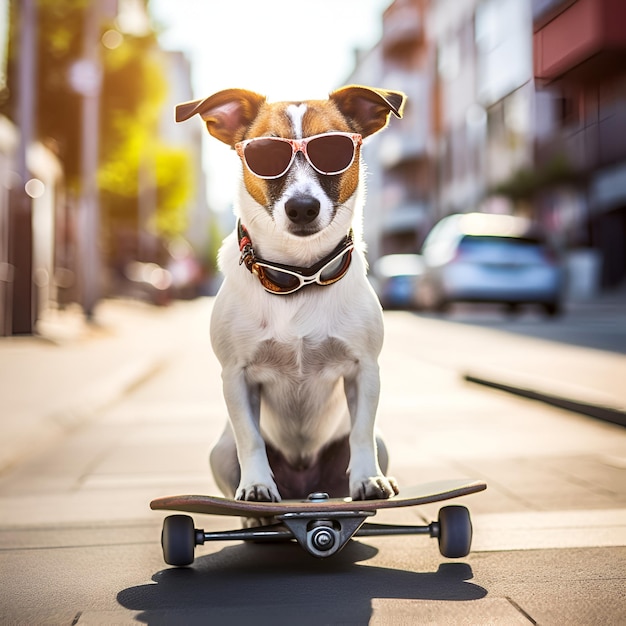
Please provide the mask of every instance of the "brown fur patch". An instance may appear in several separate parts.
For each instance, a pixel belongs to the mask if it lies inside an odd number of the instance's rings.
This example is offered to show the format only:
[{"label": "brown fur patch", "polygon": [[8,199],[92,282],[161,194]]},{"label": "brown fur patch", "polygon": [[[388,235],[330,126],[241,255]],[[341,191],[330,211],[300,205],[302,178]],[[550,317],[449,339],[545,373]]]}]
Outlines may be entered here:
[{"label": "brown fur patch", "polygon": [[269,198],[267,194],[267,182],[251,173],[245,165],[243,165],[244,177],[244,183],[248,191],[255,201],[262,206],[266,207],[269,203]]}]

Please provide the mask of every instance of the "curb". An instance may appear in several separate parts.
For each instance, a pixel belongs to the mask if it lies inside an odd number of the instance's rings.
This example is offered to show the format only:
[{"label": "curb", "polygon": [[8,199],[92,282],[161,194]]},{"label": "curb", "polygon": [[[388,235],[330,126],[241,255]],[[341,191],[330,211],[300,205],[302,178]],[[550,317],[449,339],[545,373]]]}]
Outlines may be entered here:
[{"label": "curb", "polygon": [[546,404],[621,426],[626,427],[626,411],[620,408],[613,407],[608,404],[592,402],[556,394],[530,387],[496,380],[491,377],[485,377],[466,372],[461,378],[468,382],[485,386],[526,398],[542,402]]}]

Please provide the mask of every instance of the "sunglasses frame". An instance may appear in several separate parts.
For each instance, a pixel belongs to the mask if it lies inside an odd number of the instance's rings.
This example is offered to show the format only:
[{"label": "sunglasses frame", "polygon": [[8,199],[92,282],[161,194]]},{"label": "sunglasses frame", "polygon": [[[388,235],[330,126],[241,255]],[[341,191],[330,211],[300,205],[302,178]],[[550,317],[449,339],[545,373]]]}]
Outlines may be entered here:
[{"label": "sunglasses frame", "polygon": [[[271,180],[279,178],[286,174],[293,164],[297,153],[301,151],[309,164],[319,173],[323,175],[338,175],[348,170],[352,165],[356,157],[357,147],[362,146],[362,135],[355,133],[341,132],[337,131],[318,134],[302,139],[295,139],[269,136],[252,138],[239,142],[234,146],[236,151],[250,172],[259,178],[267,180]],[[245,150],[248,145],[259,140],[272,140],[287,143],[291,146],[292,150],[291,158],[286,168],[279,174],[270,176],[262,175],[255,172],[249,165],[245,155]],[[307,144],[313,140],[329,136],[342,136],[350,138],[353,144],[353,148],[352,157],[348,165],[340,170],[331,172],[320,170],[311,160],[307,152]]]}]

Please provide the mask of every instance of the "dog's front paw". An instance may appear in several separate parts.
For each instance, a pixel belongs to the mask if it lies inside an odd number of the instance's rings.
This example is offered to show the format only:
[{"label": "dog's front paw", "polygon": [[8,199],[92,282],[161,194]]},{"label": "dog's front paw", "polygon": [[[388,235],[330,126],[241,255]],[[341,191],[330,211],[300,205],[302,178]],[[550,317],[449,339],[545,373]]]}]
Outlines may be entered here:
[{"label": "dog's front paw", "polygon": [[235,495],[235,499],[240,500],[263,502],[277,502],[281,500],[281,498],[275,485],[267,485],[258,483],[247,485],[246,486],[240,485]]},{"label": "dog's front paw", "polygon": [[394,477],[386,477],[382,475],[377,475],[351,484],[350,490],[351,496],[353,500],[387,499],[399,493],[399,488]]}]

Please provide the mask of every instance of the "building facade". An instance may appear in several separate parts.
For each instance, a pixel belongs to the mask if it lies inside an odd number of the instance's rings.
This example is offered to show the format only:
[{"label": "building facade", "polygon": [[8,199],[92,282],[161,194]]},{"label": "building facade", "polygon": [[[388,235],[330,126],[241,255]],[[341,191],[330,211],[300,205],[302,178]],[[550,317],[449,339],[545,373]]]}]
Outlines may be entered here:
[{"label": "building facade", "polygon": [[536,168],[541,169],[554,167],[554,163],[561,162],[569,175],[569,189],[544,193],[539,202],[538,211],[552,211],[557,226],[568,233],[570,245],[587,247],[597,255],[600,287],[614,287],[626,279],[626,3],[619,0],[533,0],[533,26],[534,70],[538,92],[543,94],[553,107],[546,113],[547,129],[536,140]]},{"label": "building facade", "polygon": [[375,48],[359,55],[351,81],[403,90],[409,97],[405,118],[374,139],[367,158],[372,186],[365,220],[371,258],[392,252],[418,252],[425,236],[436,221],[451,213],[475,211],[514,213],[528,216],[547,229],[570,255],[575,274],[588,273],[589,291],[617,285],[626,278],[626,100],[626,4],[621,0],[394,0],[383,15],[383,37]]}]

